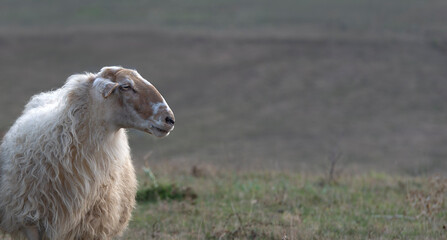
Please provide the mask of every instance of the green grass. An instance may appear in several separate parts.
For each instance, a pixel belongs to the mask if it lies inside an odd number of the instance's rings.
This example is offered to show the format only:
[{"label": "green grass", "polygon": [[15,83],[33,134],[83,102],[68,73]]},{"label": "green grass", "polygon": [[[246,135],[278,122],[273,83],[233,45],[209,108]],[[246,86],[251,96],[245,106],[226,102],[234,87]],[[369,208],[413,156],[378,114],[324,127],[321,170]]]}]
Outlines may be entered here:
[{"label": "green grass", "polygon": [[[400,177],[377,173],[341,177],[329,184],[322,175],[316,176],[288,173],[266,172],[244,173],[235,174],[228,172],[195,177],[187,173],[179,174],[168,174],[158,177],[163,184],[171,183],[176,186],[190,189],[197,197],[184,200],[163,200],[152,202],[139,202],[129,229],[122,239],[372,239],[441,239],[447,237],[447,214],[445,200],[447,196],[447,179],[438,177]],[[142,176],[142,189],[151,184]]]},{"label": "green grass", "polygon": [[[446,208],[447,190],[447,179],[438,176],[424,177],[415,177],[395,176],[374,172],[367,174],[340,177],[329,182],[325,175],[313,175],[293,173],[269,172],[254,172],[238,173],[211,171],[209,167],[196,169],[190,174],[184,171],[162,171],[158,179],[160,184],[153,185],[153,180],[145,176],[140,176],[140,195],[152,189],[158,197],[154,198],[139,198],[138,205],[133,214],[133,218],[128,229],[120,239],[276,239],[447,239],[447,212]],[[171,195],[172,191],[179,193]]]}]

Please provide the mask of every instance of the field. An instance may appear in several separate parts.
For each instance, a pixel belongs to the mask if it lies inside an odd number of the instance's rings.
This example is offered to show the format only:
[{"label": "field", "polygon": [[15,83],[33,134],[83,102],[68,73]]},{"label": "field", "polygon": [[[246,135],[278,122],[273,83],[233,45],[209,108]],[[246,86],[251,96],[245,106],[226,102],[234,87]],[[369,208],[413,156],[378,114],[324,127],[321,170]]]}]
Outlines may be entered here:
[{"label": "field", "polygon": [[[155,198],[150,202],[141,201],[136,210],[129,230],[122,239],[282,239],[445,239],[447,235],[447,217],[446,206],[447,180],[440,177],[421,178],[399,177],[373,172],[359,176],[353,175],[339,176],[330,180],[328,175],[315,175],[278,172],[248,172],[240,173],[220,172],[211,166],[197,166],[190,172],[180,170],[176,167],[163,165],[152,169],[160,175],[157,179],[158,186],[175,186],[174,191],[178,199],[159,201]],[[154,179],[148,176],[141,176],[141,192],[148,188],[154,188]]]},{"label": "field", "polygon": [[[139,176],[141,198],[130,226],[123,239],[441,239],[447,238],[446,184],[447,158],[447,13],[447,5],[444,0],[419,1],[415,0],[376,1],[366,0],[245,0],[207,1],[203,0],[107,1],[0,0],[0,136],[9,128],[33,94],[61,87],[69,75],[85,71],[96,72],[104,65],[120,65],[136,69],[159,89],[176,115],[176,128],[168,138],[157,139],[140,132],[129,130],[131,149]],[[148,169],[157,177],[149,176]],[[336,171],[329,174],[332,165]]]},{"label": "field", "polygon": [[[5,131],[19,115],[26,101],[35,93],[60,87],[69,75],[85,71],[96,72],[104,65],[120,65],[137,69],[161,91],[176,114],[177,127],[170,137],[159,141],[141,133],[131,131],[131,144],[136,160],[151,154],[150,162],[175,161],[193,164],[210,163],[220,167],[238,169],[317,171],[326,166],[328,157],[335,152],[344,154],[340,163],[345,168],[361,172],[373,170],[415,175],[446,172],[447,138],[445,97],[447,92],[446,69],[447,31],[442,27],[445,17],[441,12],[447,7],[443,1],[432,1],[428,4],[417,1],[336,1],[280,1],[273,5],[265,1],[226,1],[218,4],[205,1],[156,1],[151,4],[140,1],[131,2],[109,1],[109,5],[67,1],[53,2],[50,6],[23,0],[10,2],[0,9],[0,108],[0,131]],[[136,161],[140,167],[145,161]]]}]

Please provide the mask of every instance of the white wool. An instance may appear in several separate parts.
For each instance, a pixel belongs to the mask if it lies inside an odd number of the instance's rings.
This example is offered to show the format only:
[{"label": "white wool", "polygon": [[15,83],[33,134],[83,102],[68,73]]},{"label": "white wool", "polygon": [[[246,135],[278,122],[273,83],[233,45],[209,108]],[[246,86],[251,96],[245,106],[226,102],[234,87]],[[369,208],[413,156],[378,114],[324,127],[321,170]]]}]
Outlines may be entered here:
[{"label": "white wool", "polygon": [[4,137],[0,150],[0,229],[20,238],[20,233],[27,226],[38,224],[39,231],[49,239],[108,239],[121,233],[126,227],[135,203],[136,182],[134,170],[132,165],[126,132],[122,129],[117,131],[104,123],[103,118],[105,110],[100,103],[101,99],[93,96],[92,91],[94,74],[80,74],[71,76],[62,88],[56,90],[35,95],[25,107],[24,111]]}]

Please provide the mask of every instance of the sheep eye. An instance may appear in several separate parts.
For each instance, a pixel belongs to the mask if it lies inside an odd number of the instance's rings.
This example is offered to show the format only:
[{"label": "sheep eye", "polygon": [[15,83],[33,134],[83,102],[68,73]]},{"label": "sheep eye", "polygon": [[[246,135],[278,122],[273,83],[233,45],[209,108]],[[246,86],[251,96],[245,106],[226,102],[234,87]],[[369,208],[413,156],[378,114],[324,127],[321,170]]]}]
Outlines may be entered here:
[{"label": "sheep eye", "polygon": [[126,91],[132,89],[130,85],[123,85],[119,87],[121,88],[120,89],[124,91]]}]

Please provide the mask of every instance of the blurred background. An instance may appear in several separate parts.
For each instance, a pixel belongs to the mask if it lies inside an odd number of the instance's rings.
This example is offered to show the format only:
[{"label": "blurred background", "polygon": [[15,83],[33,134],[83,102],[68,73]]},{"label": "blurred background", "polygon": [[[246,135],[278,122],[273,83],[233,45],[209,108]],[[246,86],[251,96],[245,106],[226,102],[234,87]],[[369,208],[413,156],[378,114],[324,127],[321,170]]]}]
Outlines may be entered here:
[{"label": "blurred background", "polygon": [[165,162],[187,166],[206,163],[220,168],[254,170],[325,171],[336,157],[340,169],[347,171],[383,171],[415,175],[447,172],[447,2],[443,0],[338,0],[238,0],[213,1],[201,0],[109,1],[0,0],[0,131],[5,132],[20,114],[25,103],[36,93],[60,87],[71,74],[87,71],[94,72],[107,65],[118,65],[136,69],[160,90],[176,114],[176,128],[168,138],[160,139],[130,129],[130,140],[136,166]]}]

